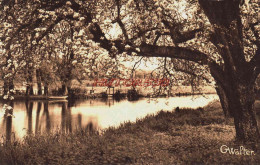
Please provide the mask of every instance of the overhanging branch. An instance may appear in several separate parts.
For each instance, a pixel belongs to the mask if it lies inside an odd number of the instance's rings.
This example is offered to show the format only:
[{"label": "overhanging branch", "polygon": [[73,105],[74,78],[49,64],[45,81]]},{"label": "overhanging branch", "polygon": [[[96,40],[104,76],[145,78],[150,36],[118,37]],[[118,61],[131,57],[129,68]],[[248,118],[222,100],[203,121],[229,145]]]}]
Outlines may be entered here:
[{"label": "overhanging branch", "polygon": [[158,46],[146,44],[142,44],[140,47],[141,53],[143,56],[150,57],[166,57],[182,59],[195,62],[200,64],[203,65],[207,65],[209,62],[208,56],[205,54],[199,51],[181,47],[162,46]]},{"label": "overhanging branch", "polygon": [[175,71],[185,73],[192,76],[198,77],[204,80],[208,83],[212,83],[211,82],[208,78],[204,76],[200,76],[195,73],[191,71],[179,68],[174,68]]}]

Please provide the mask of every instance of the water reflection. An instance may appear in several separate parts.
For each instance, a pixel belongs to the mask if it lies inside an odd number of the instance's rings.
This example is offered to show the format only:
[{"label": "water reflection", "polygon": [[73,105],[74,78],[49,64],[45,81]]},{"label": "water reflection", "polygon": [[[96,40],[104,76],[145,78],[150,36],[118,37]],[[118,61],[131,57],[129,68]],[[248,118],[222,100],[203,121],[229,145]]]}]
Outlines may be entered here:
[{"label": "water reflection", "polygon": [[48,102],[44,102],[44,111],[43,116],[45,117],[46,123],[46,131],[49,132],[51,127],[51,123],[50,119],[49,110]]},{"label": "water reflection", "polygon": [[[27,134],[37,133],[38,134],[43,134],[58,130],[64,133],[70,133],[78,129],[87,129],[90,133],[97,129],[102,129],[107,128],[110,126],[117,126],[126,121],[130,121],[134,122],[137,118],[141,118],[149,114],[155,113],[161,110],[171,110],[178,106],[179,107],[186,107],[195,108],[206,105],[211,101],[218,97],[215,95],[211,95],[206,98],[201,96],[195,97],[190,96],[186,97],[161,98],[155,99],[141,99],[137,101],[131,102],[124,100],[117,102],[112,99],[100,100],[97,99],[93,100],[81,100],[65,102],[30,101],[24,101],[26,102],[18,101],[14,102],[14,109],[13,114],[16,118],[6,117],[0,119],[1,123],[0,130],[1,131],[0,135],[5,135],[7,140],[10,140],[13,133],[20,138]],[[0,107],[4,104],[0,103]]]},{"label": "water reflection", "polygon": [[[9,143],[11,141],[12,137],[12,127],[13,117],[11,116],[6,116],[6,115],[2,118],[1,127],[1,132],[5,133],[0,137],[5,137],[6,143]],[[11,101],[10,106],[14,107],[13,101],[12,103]],[[14,112],[10,112],[11,114]]]},{"label": "water reflection", "polygon": [[35,129],[35,133],[38,133],[39,131],[39,121],[40,115],[42,104],[42,102],[38,102],[37,105],[36,119]]},{"label": "water reflection", "polygon": [[26,113],[27,113],[28,127],[28,134],[31,134],[32,132],[32,114],[33,106],[33,102],[30,102],[30,103],[27,101],[25,101]]},{"label": "water reflection", "polygon": [[62,106],[61,118],[62,118],[61,120],[61,124],[62,132],[67,133],[73,132],[72,131],[72,120],[71,113],[71,109],[67,107],[67,104],[63,103]]},{"label": "water reflection", "polygon": [[5,117],[6,119],[6,124],[5,122],[6,126],[6,142],[10,142],[11,141],[12,129],[12,117],[10,116]]}]

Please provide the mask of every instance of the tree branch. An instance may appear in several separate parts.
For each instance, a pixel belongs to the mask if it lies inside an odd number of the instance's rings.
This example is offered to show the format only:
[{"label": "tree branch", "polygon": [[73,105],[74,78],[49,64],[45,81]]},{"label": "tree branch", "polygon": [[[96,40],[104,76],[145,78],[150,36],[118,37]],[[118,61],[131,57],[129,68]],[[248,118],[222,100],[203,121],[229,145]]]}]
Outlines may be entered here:
[{"label": "tree branch", "polygon": [[127,42],[129,42],[129,38],[127,32],[127,31],[124,24],[123,23],[120,17],[121,8],[120,5],[120,0],[114,0],[116,1],[117,11],[117,17],[115,21],[112,21],[112,23],[117,22],[120,27]]},{"label": "tree branch", "polygon": [[192,39],[195,38],[196,33],[200,32],[203,30],[201,29],[196,29],[189,31],[182,32],[178,31],[181,29],[177,26],[181,26],[178,24],[171,25],[170,22],[166,21],[167,20],[162,20],[162,21],[166,27],[170,30],[170,35],[174,43],[175,44],[182,43]]},{"label": "tree branch", "polygon": [[45,36],[49,33],[51,32],[55,25],[59,23],[62,19],[63,18],[59,17],[54,21],[55,22],[51,24],[43,34],[36,39],[37,44],[44,36]]},{"label": "tree branch", "polygon": [[252,67],[260,67],[260,47],[257,48],[259,49],[257,49],[255,54],[253,58],[251,59],[250,64]]},{"label": "tree branch", "polygon": [[220,83],[223,87],[227,87],[227,85],[225,79],[225,75],[223,71],[216,63],[212,62],[209,64],[209,66],[210,72],[212,76],[215,80],[216,81]]},{"label": "tree branch", "polygon": [[[32,19],[28,22],[30,23],[24,24],[23,24],[16,30],[8,41],[5,47],[6,50],[9,50],[10,47],[14,38],[24,29],[30,26],[31,24]],[[40,21],[39,19],[38,21]]]},{"label": "tree branch", "polygon": [[185,73],[193,76],[198,77],[204,80],[208,83],[212,82],[207,78],[204,76],[200,76],[191,71],[179,68],[174,68],[175,71]]},{"label": "tree branch", "polygon": [[207,65],[209,62],[208,56],[205,54],[199,51],[180,47],[161,46],[158,46],[146,44],[143,44],[140,46],[141,54],[147,57],[167,57],[174,58],[183,59],[191,61],[198,63],[202,65]]},{"label": "tree branch", "polygon": [[176,37],[176,43],[180,43],[185,42],[194,38],[195,38],[196,33],[203,31],[201,30],[203,29],[196,29],[194,30],[181,33],[180,34],[180,35]]},{"label": "tree branch", "polygon": [[254,23],[256,24],[251,24],[250,27],[253,33],[256,38],[255,45],[256,43],[257,48],[256,52],[253,58],[251,59],[250,64],[251,65],[254,67],[255,66],[260,67],[260,38],[257,31],[256,32],[255,26],[260,23]]},{"label": "tree branch", "polygon": [[132,42],[140,37],[142,37],[145,33],[155,30],[159,29],[156,27],[152,27],[152,28],[144,30],[140,30],[137,34],[137,35],[132,38],[131,39]]},{"label": "tree branch", "polygon": [[254,42],[257,46],[259,49],[260,45],[260,37],[255,27],[255,26],[259,25],[259,22],[255,22],[257,23],[250,24],[249,27],[253,33],[256,39],[256,41]]},{"label": "tree branch", "polygon": [[161,35],[161,33],[158,33],[153,43],[153,45],[157,45],[156,44]]}]

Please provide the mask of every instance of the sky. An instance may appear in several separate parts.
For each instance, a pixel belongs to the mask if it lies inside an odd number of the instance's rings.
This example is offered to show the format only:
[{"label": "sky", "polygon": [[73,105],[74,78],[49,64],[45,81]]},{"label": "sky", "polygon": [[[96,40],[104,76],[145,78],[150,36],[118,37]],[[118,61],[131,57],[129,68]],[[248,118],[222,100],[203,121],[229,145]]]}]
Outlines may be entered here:
[{"label": "sky", "polygon": [[[139,64],[137,68],[142,70],[149,71],[153,70],[157,68],[158,68],[159,64],[158,60],[156,58],[152,58],[152,56],[149,61],[146,61],[142,60]],[[133,68],[133,67],[140,57],[135,60],[133,61],[122,62],[122,65],[123,63],[126,67]]]}]

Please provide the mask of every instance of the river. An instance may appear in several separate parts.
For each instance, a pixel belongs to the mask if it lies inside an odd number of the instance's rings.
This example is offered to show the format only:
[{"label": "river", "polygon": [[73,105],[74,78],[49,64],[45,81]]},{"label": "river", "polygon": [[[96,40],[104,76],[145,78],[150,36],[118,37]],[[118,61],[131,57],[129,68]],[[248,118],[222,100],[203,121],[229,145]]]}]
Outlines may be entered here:
[{"label": "river", "polygon": [[[99,99],[79,100],[66,102],[28,101],[30,102],[20,101],[15,101],[14,106],[13,117],[2,117],[0,120],[0,135],[10,139],[11,137],[20,138],[27,134],[33,133],[42,134],[59,130],[67,133],[72,132],[80,128],[85,128],[90,126],[96,129],[105,129],[111,126],[116,127],[123,123],[128,121],[135,122],[137,118],[142,118],[149,114],[154,114],[160,110],[171,111],[177,107],[184,108],[184,107],[191,108],[196,108],[205,106],[214,99],[218,99],[218,95],[208,95],[204,96],[185,96],[181,97],[159,98],[154,99],[142,98],[136,101],[130,101],[126,100],[116,101],[112,99],[103,100]],[[1,108],[3,105],[1,102],[0,104]]]}]

